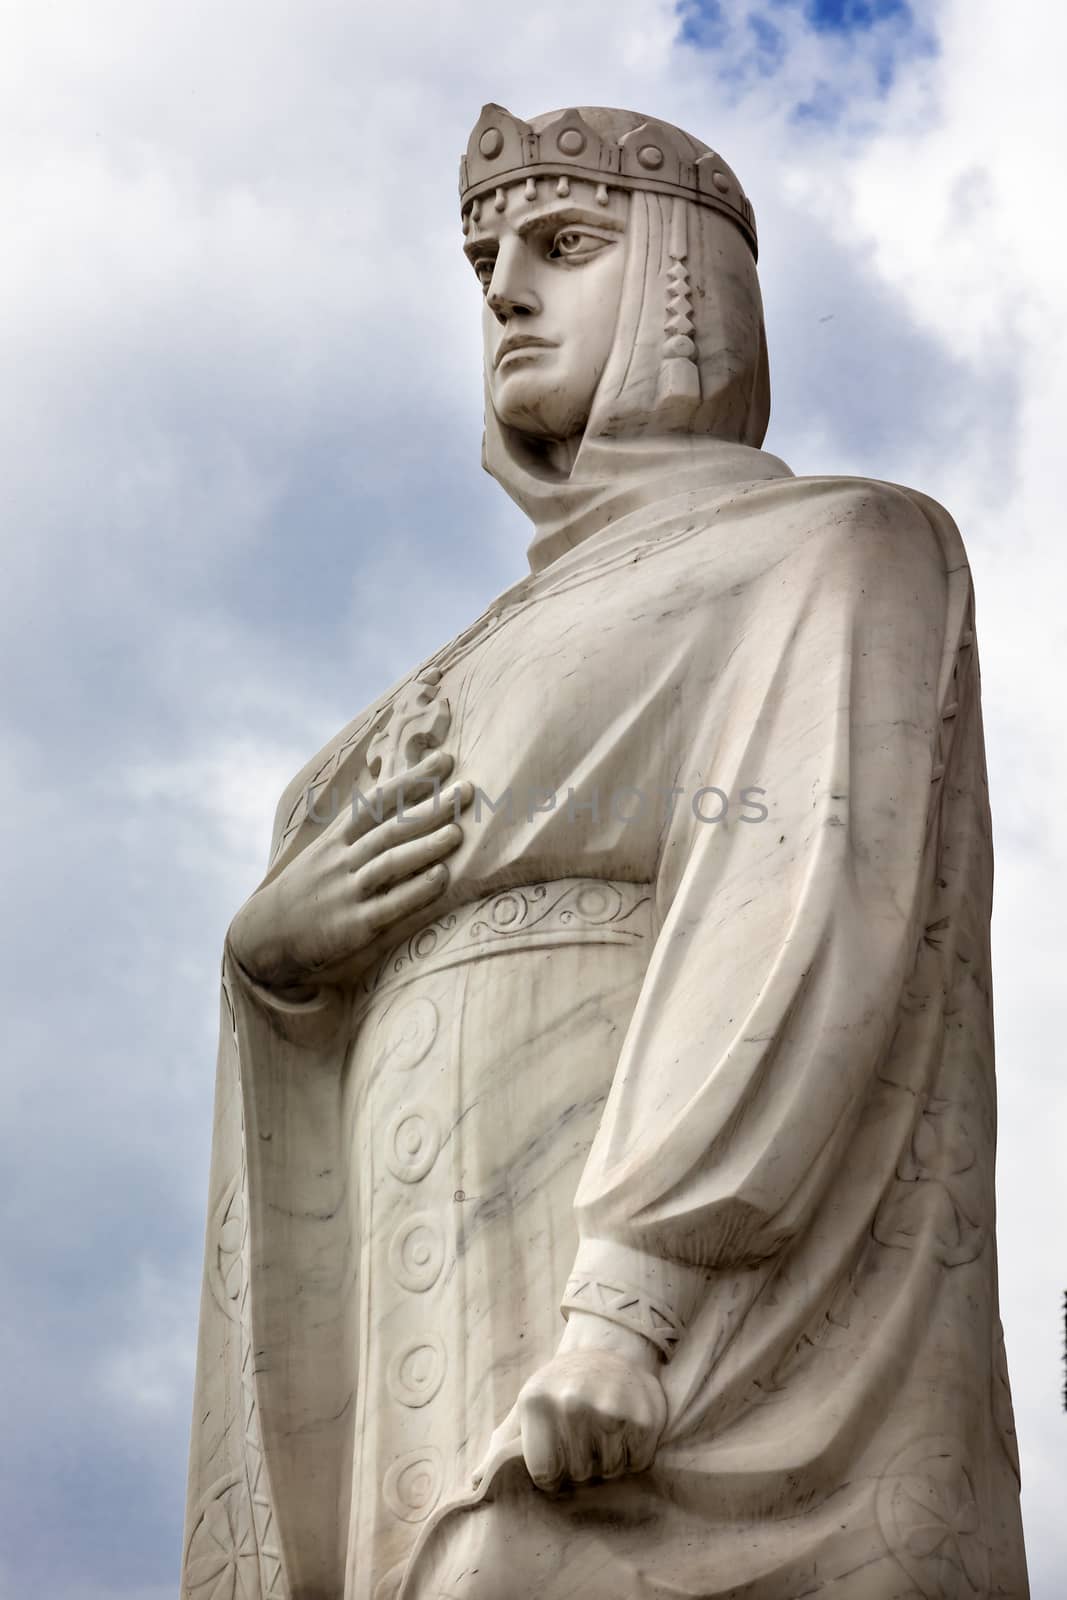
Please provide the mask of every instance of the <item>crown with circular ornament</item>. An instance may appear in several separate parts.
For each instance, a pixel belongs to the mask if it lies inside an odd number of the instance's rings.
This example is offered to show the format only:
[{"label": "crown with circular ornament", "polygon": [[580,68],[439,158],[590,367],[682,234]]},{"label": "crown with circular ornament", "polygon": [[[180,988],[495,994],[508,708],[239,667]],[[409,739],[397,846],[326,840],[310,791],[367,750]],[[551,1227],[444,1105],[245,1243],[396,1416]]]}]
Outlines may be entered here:
[{"label": "crown with circular ornament", "polygon": [[740,228],[755,256],[758,251],[754,212],[735,174],[716,152],[707,150],[697,156],[683,142],[684,137],[668,124],[649,118],[614,141],[598,134],[576,109],[567,110],[538,131],[497,104],[484,105],[460,164],[460,197],[465,233],[473,216],[477,222],[481,200],[492,194],[501,210],[505,188],[525,180],[528,198],[534,198],[538,178],[555,178],[561,194],[565,194],[571,177],[585,179],[597,185],[597,201],[607,205],[608,187],[647,191],[682,198],[725,214]]}]

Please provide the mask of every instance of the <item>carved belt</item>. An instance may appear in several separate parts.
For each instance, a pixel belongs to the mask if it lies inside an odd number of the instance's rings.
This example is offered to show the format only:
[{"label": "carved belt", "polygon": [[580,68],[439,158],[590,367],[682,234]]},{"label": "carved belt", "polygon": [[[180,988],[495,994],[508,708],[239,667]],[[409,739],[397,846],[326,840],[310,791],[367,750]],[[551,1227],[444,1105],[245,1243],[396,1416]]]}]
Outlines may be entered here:
[{"label": "carved belt", "polygon": [[357,1019],[377,1000],[419,977],[456,965],[516,950],[533,950],[580,944],[637,945],[649,936],[651,897],[649,885],[588,878],[570,878],[500,890],[450,911],[397,944],[358,984],[355,1013]]}]

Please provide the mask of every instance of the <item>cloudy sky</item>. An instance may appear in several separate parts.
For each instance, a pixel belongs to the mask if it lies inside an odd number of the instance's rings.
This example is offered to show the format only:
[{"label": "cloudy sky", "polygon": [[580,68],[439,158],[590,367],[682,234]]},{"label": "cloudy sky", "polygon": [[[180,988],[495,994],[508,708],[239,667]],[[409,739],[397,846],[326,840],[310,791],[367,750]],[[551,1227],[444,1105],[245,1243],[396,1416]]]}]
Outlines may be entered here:
[{"label": "cloudy sky", "polygon": [[523,518],[480,471],[479,291],[459,252],[455,163],[483,101],[498,99],[522,116],[578,102],[628,106],[675,121],[724,151],[757,207],[776,404],[768,446],[800,471],[857,473],[916,485],[946,503],[961,523],[975,568],[998,856],[995,937],[1001,1125],[999,1196],[1003,1302],[1024,1469],[1024,1505],[1035,1600],[1058,1600],[1067,1566],[1067,1419],[1060,1410],[1060,1300],[1067,1283],[1064,1219],[1067,850],[1061,419],[1067,414],[1067,299],[1062,288],[1065,10],[1052,0],[491,0],[2,0],[0,7],[3,603],[0,607],[7,818],[3,884],[0,1352],[7,1381],[0,1452],[0,1600],[171,1600],[176,1592],[210,1130],[218,956],[226,923],[260,876],[279,789],[332,731],[523,572]]}]

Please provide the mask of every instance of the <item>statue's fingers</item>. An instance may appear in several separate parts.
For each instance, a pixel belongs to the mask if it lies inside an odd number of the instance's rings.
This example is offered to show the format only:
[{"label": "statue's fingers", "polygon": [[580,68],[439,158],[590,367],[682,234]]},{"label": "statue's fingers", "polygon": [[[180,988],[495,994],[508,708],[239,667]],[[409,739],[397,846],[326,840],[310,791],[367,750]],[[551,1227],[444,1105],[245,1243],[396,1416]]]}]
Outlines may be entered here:
[{"label": "statue's fingers", "polygon": [[624,1437],[625,1463],[624,1470],[635,1473],[642,1472],[650,1468],[654,1461],[659,1437],[658,1433],[643,1426],[631,1425],[625,1431]]},{"label": "statue's fingers", "polygon": [[360,909],[374,932],[379,932],[423,908],[441,895],[449,880],[448,867],[439,863],[360,904]]},{"label": "statue's fingers", "polygon": [[378,830],[396,815],[398,808],[406,815],[419,804],[440,794],[440,780],[418,778],[408,772],[403,779],[366,791],[353,789],[349,803],[342,807],[328,831],[344,845],[353,846]]},{"label": "statue's fingers", "polygon": [[473,786],[468,783],[460,783],[449,788],[431,793],[412,806],[405,797],[403,809],[355,838],[348,851],[348,867],[351,872],[397,845],[434,830],[454,823],[457,816],[473,795]]},{"label": "statue's fingers", "polygon": [[517,1441],[521,1441],[521,1431],[517,1403],[511,1409],[501,1424],[494,1430],[483,1458],[472,1474],[472,1487],[478,1488],[487,1472],[491,1470],[493,1462],[504,1453]]},{"label": "statue's fingers", "polygon": [[463,839],[462,829],[453,822],[444,827],[407,842],[395,845],[358,869],[353,876],[353,889],[360,898],[368,897],[409,878],[455,851]]},{"label": "statue's fingers", "polygon": [[646,1377],[641,1386],[643,1403],[640,1408],[643,1415],[627,1424],[625,1432],[625,1443],[629,1470],[635,1472],[647,1470],[653,1463],[658,1445],[667,1419],[667,1400],[661,1385],[654,1379]]},{"label": "statue's fingers", "polygon": [[539,1397],[532,1397],[520,1406],[520,1419],[523,1454],[529,1474],[536,1486],[546,1492],[554,1492],[559,1486],[565,1474],[566,1466],[557,1418],[554,1410]]},{"label": "statue's fingers", "polygon": [[563,1463],[563,1476],[572,1482],[581,1483],[601,1474],[601,1462],[595,1416],[579,1393],[571,1393],[566,1388],[555,1397],[557,1434],[559,1438]]},{"label": "statue's fingers", "polygon": [[454,758],[445,750],[434,750],[414,766],[384,782],[368,792],[353,791],[351,806],[342,813],[345,842],[352,843],[395,815],[398,810],[409,810],[416,804],[439,791],[439,787],[449,776],[454,765]]},{"label": "statue's fingers", "polygon": [[622,1421],[598,1419],[593,1424],[593,1447],[597,1462],[594,1475],[607,1479],[619,1477],[629,1469],[629,1460],[625,1428]]},{"label": "statue's fingers", "polygon": [[451,773],[454,766],[454,757],[444,749],[436,749],[427,752],[417,763],[387,780],[379,787],[385,806],[391,811],[401,803],[406,792],[415,784],[423,788],[444,782]]}]

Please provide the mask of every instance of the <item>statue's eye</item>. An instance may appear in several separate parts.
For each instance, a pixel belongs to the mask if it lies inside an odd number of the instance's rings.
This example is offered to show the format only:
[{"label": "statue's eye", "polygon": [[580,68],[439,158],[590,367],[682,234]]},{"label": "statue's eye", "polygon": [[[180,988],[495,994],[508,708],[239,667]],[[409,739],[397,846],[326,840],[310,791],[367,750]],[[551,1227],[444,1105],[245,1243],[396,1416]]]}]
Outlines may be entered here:
[{"label": "statue's eye", "polygon": [[571,262],[580,262],[590,259],[609,245],[612,241],[587,231],[570,228],[561,230],[555,234],[547,257],[552,260],[565,260]]}]

